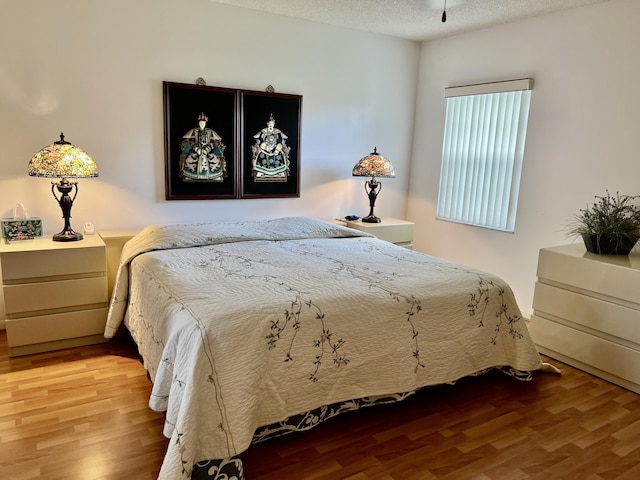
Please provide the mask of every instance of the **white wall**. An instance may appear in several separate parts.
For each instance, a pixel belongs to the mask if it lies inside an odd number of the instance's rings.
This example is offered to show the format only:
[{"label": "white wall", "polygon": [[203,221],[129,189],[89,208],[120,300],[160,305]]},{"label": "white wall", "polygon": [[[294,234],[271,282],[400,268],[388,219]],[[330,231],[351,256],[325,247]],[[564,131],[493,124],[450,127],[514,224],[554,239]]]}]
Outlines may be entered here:
[{"label": "white wall", "polygon": [[[52,233],[62,228],[61,211],[51,194],[49,181],[26,176],[27,163],[36,151],[58,139],[62,130],[67,140],[87,150],[100,166],[100,177],[80,180],[78,197],[74,206],[72,223],[79,231],[83,220],[91,218],[98,230],[135,228],[151,223],[260,218],[300,214],[326,218],[369,212],[362,181],[351,177],[351,167],[375,146],[397,166],[398,178],[386,182],[376,210],[379,215],[405,216],[420,44],[412,42],[217,4],[204,0],[23,0],[19,2],[2,0],[3,25],[0,31],[0,104],[0,215],[9,216],[15,203],[22,201],[32,216],[42,216],[45,230]],[[277,92],[303,95],[301,171],[301,198],[293,199],[190,201],[165,201],[162,84],[163,80],[193,84],[201,76],[209,85],[254,90],[273,85]]]},{"label": "white wall", "polygon": [[[637,60],[640,43],[637,22],[640,17],[640,3],[636,0],[613,0],[603,3],[579,8],[422,44],[416,122],[407,218],[416,222],[416,249],[495,273],[510,283],[525,315],[531,312],[538,251],[542,247],[571,243],[565,236],[565,226],[577,211],[593,201],[593,196],[605,193],[605,189],[640,195],[640,156],[637,139],[640,128],[640,64]],[[531,107],[515,235],[435,220],[445,108],[443,92],[446,86],[525,77],[534,77]]]},{"label": "white wall", "polygon": [[[62,229],[61,211],[51,193],[50,180],[27,177],[28,160],[41,148],[59,139],[60,132],[64,132],[67,140],[86,150],[99,164],[100,178],[79,180],[79,195],[72,210],[72,226],[81,231],[83,220],[92,220],[98,231],[139,228],[147,224],[263,218],[298,215],[326,218],[369,212],[362,180],[351,177],[352,166],[375,147],[395,164],[398,177],[387,182],[376,207],[377,215],[405,217],[419,54],[419,43],[328,26],[199,0],[0,0],[0,145],[0,217],[12,216],[13,206],[23,201],[31,216],[41,216],[46,235]],[[249,200],[164,201],[164,140],[162,81],[193,84],[201,76],[209,85],[260,91],[273,84],[277,92],[303,95],[301,147],[301,198]],[[0,329],[3,325],[3,302],[0,294]]]}]

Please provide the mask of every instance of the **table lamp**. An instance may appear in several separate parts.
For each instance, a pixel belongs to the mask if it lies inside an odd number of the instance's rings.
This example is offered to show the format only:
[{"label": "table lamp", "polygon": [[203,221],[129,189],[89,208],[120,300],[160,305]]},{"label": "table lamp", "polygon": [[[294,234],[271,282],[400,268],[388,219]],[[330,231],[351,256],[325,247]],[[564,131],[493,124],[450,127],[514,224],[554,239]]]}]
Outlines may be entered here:
[{"label": "table lamp", "polygon": [[[52,192],[54,197],[60,205],[65,223],[63,230],[52,237],[54,241],[68,242],[82,240],[83,235],[74,231],[70,226],[71,209],[78,192],[77,182],[70,182],[68,178],[81,178],[98,177],[98,167],[92,158],[83,150],[66,141],[62,132],[59,140],[37,152],[30,161],[28,167],[28,175],[36,177],[61,178],[58,182],[52,181]],[[69,195],[74,190],[73,198]],[[59,196],[54,192],[57,188]]]},{"label": "table lamp", "polygon": [[393,166],[388,159],[378,153],[375,146],[373,152],[359,160],[353,168],[352,176],[371,177],[371,180],[367,180],[364,187],[369,199],[370,212],[367,217],[362,218],[362,222],[371,223],[380,223],[380,218],[374,215],[374,206],[377,197],[382,188],[381,182],[377,181],[375,177],[382,178],[395,178],[395,171]]}]

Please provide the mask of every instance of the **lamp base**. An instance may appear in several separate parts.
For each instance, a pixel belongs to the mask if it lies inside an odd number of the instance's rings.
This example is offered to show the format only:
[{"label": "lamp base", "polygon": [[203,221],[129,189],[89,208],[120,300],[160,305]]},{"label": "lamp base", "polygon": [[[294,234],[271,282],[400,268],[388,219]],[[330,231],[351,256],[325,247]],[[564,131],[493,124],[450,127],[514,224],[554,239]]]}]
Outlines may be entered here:
[{"label": "lamp base", "polygon": [[74,241],[78,241],[83,239],[83,235],[72,230],[73,229],[67,229],[69,230],[64,230],[54,235],[53,236],[53,241],[67,242]]},{"label": "lamp base", "polygon": [[361,219],[362,222],[369,223],[380,223],[381,221],[382,220],[378,217],[374,215],[369,215]]}]

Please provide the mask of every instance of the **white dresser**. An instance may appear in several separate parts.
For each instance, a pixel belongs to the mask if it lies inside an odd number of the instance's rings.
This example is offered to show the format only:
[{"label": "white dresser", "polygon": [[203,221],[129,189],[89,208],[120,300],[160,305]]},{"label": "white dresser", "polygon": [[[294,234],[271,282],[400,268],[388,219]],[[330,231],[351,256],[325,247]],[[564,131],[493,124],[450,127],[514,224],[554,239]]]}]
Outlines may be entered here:
[{"label": "white dresser", "polygon": [[533,309],[530,325],[531,335],[542,353],[636,392],[640,393],[640,253],[636,249],[630,256],[602,255],[587,253],[582,243],[541,249],[539,255]]}]

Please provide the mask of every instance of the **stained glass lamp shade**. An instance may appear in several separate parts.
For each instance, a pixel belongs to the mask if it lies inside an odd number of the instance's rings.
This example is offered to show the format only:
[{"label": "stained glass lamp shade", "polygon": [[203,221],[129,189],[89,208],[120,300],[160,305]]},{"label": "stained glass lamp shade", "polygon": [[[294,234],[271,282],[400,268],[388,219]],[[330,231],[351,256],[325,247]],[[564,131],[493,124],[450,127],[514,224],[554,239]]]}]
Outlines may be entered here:
[{"label": "stained glass lamp shade", "polygon": [[[28,175],[37,177],[60,178],[59,182],[52,182],[52,192],[61,207],[65,224],[63,230],[53,236],[53,241],[73,241],[82,240],[83,236],[72,229],[70,224],[71,208],[78,192],[77,182],[70,182],[68,178],[86,178],[98,176],[98,167],[94,160],[82,149],[66,141],[62,132],[59,140],[42,149],[33,156],[28,166]],[[73,191],[73,198],[69,195]],[[55,194],[58,189],[59,196]]]},{"label": "stained glass lamp shade", "polygon": [[371,177],[371,180],[365,181],[365,191],[369,199],[370,212],[367,217],[362,218],[362,222],[371,223],[380,223],[380,218],[374,215],[374,206],[377,197],[382,188],[382,183],[376,180],[376,177],[381,178],[396,178],[395,169],[389,160],[377,152],[375,147],[373,152],[359,160],[353,168],[352,176]]}]

